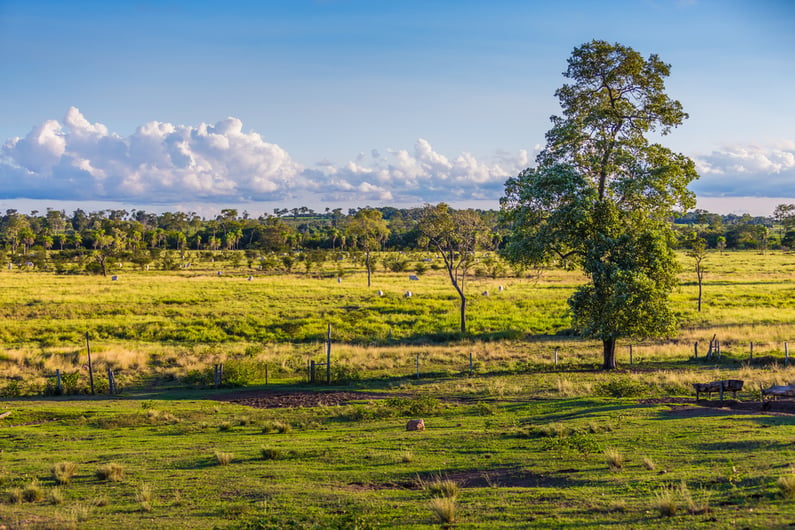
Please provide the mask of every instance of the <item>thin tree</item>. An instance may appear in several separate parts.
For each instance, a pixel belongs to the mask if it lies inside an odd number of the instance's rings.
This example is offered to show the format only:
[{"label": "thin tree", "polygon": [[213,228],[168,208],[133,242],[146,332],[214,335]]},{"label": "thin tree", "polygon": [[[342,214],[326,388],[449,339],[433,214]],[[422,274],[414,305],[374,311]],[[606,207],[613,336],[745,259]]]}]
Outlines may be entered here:
[{"label": "thin tree", "polygon": [[466,284],[468,272],[474,262],[476,251],[484,248],[490,239],[490,234],[480,215],[473,210],[451,210],[447,204],[441,203],[435,206],[426,205],[421,212],[418,223],[420,236],[419,241],[420,246],[429,247],[436,251],[442,258],[450,280],[460,299],[460,332],[466,335],[466,311],[467,307]]},{"label": "thin tree", "polygon": [[616,369],[616,341],[623,337],[663,336],[676,330],[676,322],[667,297],[677,283],[678,264],[671,246],[675,238],[669,220],[675,209],[685,211],[695,205],[694,196],[686,187],[697,175],[693,161],[647,140],[646,134],[656,131],[665,134],[688,118],[680,103],[666,96],[664,82],[671,68],[654,54],[645,59],[639,53],[626,46],[596,40],[574,49],[564,76],[572,81],[556,91],[564,115],[551,117],[552,125],[546,136],[546,146],[536,159],[537,167],[522,171],[516,178],[509,179],[500,205],[511,232],[504,253],[514,263],[535,265],[557,260],[581,268],[589,279],[569,300],[574,326],[581,334],[602,340],[604,369]]},{"label": "thin tree", "polygon": [[694,259],[695,265],[695,271],[697,276],[698,288],[697,311],[701,312],[702,308],[703,278],[705,270],[703,262],[707,254],[707,242],[695,233],[692,233],[687,241],[688,248],[685,254]]},{"label": "thin tree", "polygon": [[365,264],[367,272],[367,286],[371,287],[371,277],[372,271],[371,256],[371,252],[379,250],[389,236],[389,229],[379,210],[369,208],[365,208],[357,211],[346,227],[346,232],[353,244],[364,251],[365,255]]}]

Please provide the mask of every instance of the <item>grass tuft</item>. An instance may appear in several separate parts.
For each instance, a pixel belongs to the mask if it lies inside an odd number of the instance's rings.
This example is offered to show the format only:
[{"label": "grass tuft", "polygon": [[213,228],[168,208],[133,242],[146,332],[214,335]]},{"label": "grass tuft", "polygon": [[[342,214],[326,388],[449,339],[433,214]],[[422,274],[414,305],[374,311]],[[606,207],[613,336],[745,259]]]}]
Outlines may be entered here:
[{"label": "grass tuft", "polygon": [[124,468],[121,464],[115,463],[108,463],[98,468],[96,472],[96,477],[100,480],[105,480],[113,482],[119,482],[123,480],[124,476]]},{"label": "grass tuft", "polygon": [[44,489],[40,484],[38,480],[33,480],[27,485],[22,489],[22,500],[26,502],[41,502],[44,498]]},{"label": "grass tuft", "polygon": [[229,465],[233,460],[234,456],[232,453],[217,451],[214,454],[216,460],[218,464],[224,466]]},{"label": "grass tuft", "polygon": [[442,524],[451,524],[455,522],[456,518],[456,508],[455,499],[447,497],[433,497],[430,502],[430,506],[433,513]]},{"label": "grass tuft", "polygon": [[795,469],[787,475],[781,476],[776,483],[782,496],[786,499],[795,499]]},{"label": "grass tuft", "polygon": [[284,451],[279,448],[274,448],[260,447],[260,452],[262,459],[267,460],[278,460],[284,458]]},{"label": "grass tuft", "polygon": [[276,420],[266,421],[263,426],[262,431],[263,434],[275,434],[273,433],[283,434],[291,432],[292,426],[288,423],[282,421]]},{"label": "grass tuft", "polygon": [[62,461],[53,465],[52,470],[53,477],[56,483],[62,485],[69,484],[76,473],[77,467],[74,462]]},{"label": "grass tuft", "polygon": [[604,450],[605,461],[609,470],[615,472],[622,470],[625,462],[624,457],[619,451],[614,448],[608,448]]},{"label": "grass tuft", "polygon": [[151,485],[147,483],[141,483],[136,491],[135,498],[141,508],[141,510],[147,512],[151,512],[153,508],[152,503],[153,495]]},{"label": "grass tuft", "polygon": [[649,457],[644,457],[643,460],[643,464],[646,469],[650,471],[654,471],[656,468],[656,463]]}]

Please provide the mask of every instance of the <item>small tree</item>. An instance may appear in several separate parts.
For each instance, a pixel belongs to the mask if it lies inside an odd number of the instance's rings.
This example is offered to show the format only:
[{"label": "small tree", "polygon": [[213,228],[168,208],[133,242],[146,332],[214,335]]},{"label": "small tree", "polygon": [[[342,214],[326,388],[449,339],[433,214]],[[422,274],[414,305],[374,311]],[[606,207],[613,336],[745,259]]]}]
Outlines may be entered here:
[{"label": "small tree", "polygon": [[469,270],[474,262],[475,252],[483,248],[490,241],[490,234],[480,215],[473,210],[464,210],[452,211],[445,202],[435,206],[427,205],[422,209],[418,224],[420,234],[419,245],[433,248],[442,257],[451,282],[460,297],[460,332],[466,334],[466,310],[467,304],[466,289],[466,281]]},{"label": "small tree", "polygon": [[706,240],[700,237],[695,232],[690,235],[687,241],[688,249],[686,253],[690,257],[694,259],[695,263],[695,271],[697,276],[698,290],[697,311],[701,312],[702,309],[703,277],[705,270],[703,263],[706,256]]},{"label": "small tree", "polygon": [[372,270],[371,253],[373,251],[379,250],[389,236],[389,230],[386,223],[380,211],[372,208],[365,208],[356,212],[346,227],[346,232],[349,237],[352,244],[364,251],[365,257],[365,264],[367,272],[367,286],[371,287],[371,274]]}]

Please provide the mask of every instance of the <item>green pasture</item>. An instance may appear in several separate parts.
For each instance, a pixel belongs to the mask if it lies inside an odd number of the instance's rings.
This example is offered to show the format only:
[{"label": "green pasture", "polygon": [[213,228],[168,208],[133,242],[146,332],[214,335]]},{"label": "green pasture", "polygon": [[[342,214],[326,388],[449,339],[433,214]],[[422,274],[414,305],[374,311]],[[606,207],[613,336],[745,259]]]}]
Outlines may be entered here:
[{"label": "green pasture", "polygon": [[[672,299],[682,325],[676,337],[620,342],[619,373],[600,372],[600,344],[572,335],[565,300],[583,279],[577,272],[552,269],[537,275],[480,275],[469,280],[471,336],[458,336],[458,299],[442,270],[429,268],[414,282],[408,274],[377,271],[368,290],[364,270],[356,262],[327,263],[310,274],[265,273],[242,266],[203,262],[179,271],[116,269],[117,278],[5,270],[1,272],[0,381],[0,440],[0,525],[10,528],[430,528],[450,524],[460,528],[739,528],[779,528],[795,521],[795,419],[775,403],[771,411],[761,411],[759,387],[792,382],[795,369],[784,364],[784,344],[793,338],[795,255],[734,252],[707,256],[703,312],[695,313],[696,283],[688,258],[682,255],[681,284]],[[345,404],[263,409],[221,401],[225,394],[254,389],[266,395],[285,392],[357,391],[361,398]],[[740,378],[746,383],[735,407],[694,403],[691,383]],[[307,384],[307,362],[325,360],[327,325],[332,324],[332,386]],[[97,396],[89,395],[85,332],[90,335]],[[703,359],[712,336],[721,341],[722,358]],[[115,372],[122,393],[108,396],[105,370]],[[212,366],[223,362],[226,377],[218,390],[212,383]],[[52,395],[55,370],[62,371],[65,395]],[[406,432],[406,420],[424,418],[425,432]],[[53,472],[58,467],[74,470],[68,479]]]}]

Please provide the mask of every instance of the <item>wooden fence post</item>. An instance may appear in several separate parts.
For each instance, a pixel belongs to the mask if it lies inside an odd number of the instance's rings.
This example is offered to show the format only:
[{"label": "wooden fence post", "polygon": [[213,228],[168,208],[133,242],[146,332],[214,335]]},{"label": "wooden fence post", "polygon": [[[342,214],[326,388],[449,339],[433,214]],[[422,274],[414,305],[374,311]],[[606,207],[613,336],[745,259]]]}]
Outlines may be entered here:
[{"label": "wooden fence post", "polygon": [[416,379],[419,379],[420,377],[419,364],[419,354],[417,354],[416,357]]},{"label": "wooden fence post", "polygon": [[95,395],[95,392],[93,376],[93,369],[91,357],[91,353],[89,333],[87,330],[85,334],[86,343],[88,358],[88,363],[90,383],[90,390],[92,395]]},{"label": "wooden fence post", "polygon": [[697,361],[698,357],[698,344],[697,340],[694,344],[694,357]]},{"label": "wooden fence post", "polygon": [[62,386],[61,373],[60,369],[56,369],[56,395],[62,395],[63,391]]},{"label": "wooden fence post", "polygon": [[267,387],[268,383],[268,366],[269,365],[265,364],[265,384]]},{"label": "wooden fence post", "polygon": [[559,349],[556,347],[554,351],[554,365],[557,366],[558,366],[558,357]]},{"label": "wooden fence post", "polygon": [[473,373],[473,354],[474,353],[470,352],[469,357],[469,376],[472,377]]},{"label": "wooden fence post", "polygon": [[310,383],[314,384],[315,383],[316,363],[313,359],[310,362]]},{"label": "wooden fence post", "polygon": [[630,343],[629,348],[629,364],[632,365],[633,363],[633,347]]},{"label": "wooden fence post", "polygon": [[789,356],[788,343],[786,342],[784,343],[785,355],[785,366],[788,366],[789,362]]},{"label": "wooden fence post", "polygon": [[749,361],[753,359],[753,348],[754,344],[752,340],[750,343],[749,357]]}]

